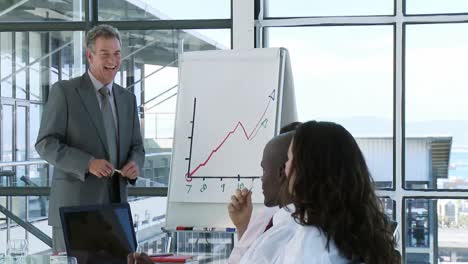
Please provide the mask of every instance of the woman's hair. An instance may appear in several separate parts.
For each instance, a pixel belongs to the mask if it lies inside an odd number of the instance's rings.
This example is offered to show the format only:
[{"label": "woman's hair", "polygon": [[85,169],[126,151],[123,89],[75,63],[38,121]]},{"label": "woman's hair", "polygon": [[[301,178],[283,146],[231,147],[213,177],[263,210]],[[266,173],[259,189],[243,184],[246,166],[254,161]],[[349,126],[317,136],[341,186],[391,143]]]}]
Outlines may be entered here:
[{"label": "woman's hair", "polygon": [[334,242],[341,254],[349,259],[359,259],[367,263],[377,263],[382,264],[399,262],[394,252],[395,242],[391,230],[389,221],[382,211],[381,204],[373,189],[373,181],[360,148],[350,133],[340,125],[330,122],[323,122],[309,121],[298,127],[292,145],[293,156],[290,174],[292,175],[292,200],[296,210],[292,215],[299,224],[306,225],[312,225],[320,229],[327,238],[327,249],[331,240]]},{"label": "woman's hair", "polygon": [[286,133],[292,131],[294,131],[298,126],[302,124],[301,122],[296,121],[291,123],[290,123],[282,127],[281,126],[280,133],[281,134]]}]

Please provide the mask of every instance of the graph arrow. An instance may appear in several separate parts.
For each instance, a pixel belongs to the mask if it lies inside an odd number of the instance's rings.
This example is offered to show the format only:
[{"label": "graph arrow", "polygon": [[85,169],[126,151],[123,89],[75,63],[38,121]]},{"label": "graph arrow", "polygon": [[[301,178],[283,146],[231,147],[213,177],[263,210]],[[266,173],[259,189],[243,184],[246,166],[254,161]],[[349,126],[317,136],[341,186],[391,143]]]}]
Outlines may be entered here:
[{"label": "graph arrow", "polygon": [[275,100],[276,90],[273,90],[271,94],[270,93],[269,97],[273,102]]}]

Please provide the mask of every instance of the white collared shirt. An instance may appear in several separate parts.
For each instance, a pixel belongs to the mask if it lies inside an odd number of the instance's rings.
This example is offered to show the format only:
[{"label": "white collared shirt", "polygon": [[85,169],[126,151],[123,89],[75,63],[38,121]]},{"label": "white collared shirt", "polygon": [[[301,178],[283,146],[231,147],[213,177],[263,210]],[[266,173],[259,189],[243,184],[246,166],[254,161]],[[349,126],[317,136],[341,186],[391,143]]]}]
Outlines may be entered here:
[{"label": "white collared shirt", "polygon": [[236,244],[231,253],[227,264],[238,264],[240,260],[251,245],[265,230],[270,220],[273,216],[279,209],[279,207],[267,207],[263,207],[258,209],[258,211],[255,211],[250,220],[248,226],[240,240]]},{"label": "white collared shirt", "polygon": [[[104,85],[98,80],[94,77],[90,70],[88,70],[88,74],[94,87],[96,96],[98,101],[99,107],[101,110],[102,102],[102,96],[100,92],[99,91]],[[117,132],[118,126],[118,125],[116,109],[114,97],[113,88],[113,82],[110,83],[106,85],[105,85],[109,90],[110,94],[109,95],[109,99],[111,103],[111,108],[114,120],[115,127]]]},{"label": "white collared shirt", "polygon": [[303,226],[295,222],[291,214],[294,210],[294,205],[289,205],[276,213],[273,217],[273,226],[256,240],[247,251],[241,260],[239,264],[306,264],[340,264],[349,263],[349,261],[340,255],[333,241],[330,241],[328,251],[326,248],[327,241],[325,235],[313,226]]}]

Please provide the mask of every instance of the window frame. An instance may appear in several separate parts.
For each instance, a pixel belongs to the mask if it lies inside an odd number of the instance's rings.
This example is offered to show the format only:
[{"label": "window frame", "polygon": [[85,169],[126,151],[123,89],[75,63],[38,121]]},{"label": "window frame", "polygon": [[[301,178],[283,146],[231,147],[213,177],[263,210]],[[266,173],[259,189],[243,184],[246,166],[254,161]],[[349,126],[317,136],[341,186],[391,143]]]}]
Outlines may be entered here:
[{"label": "window frame", "polygon": [[260,14],[255,24],[255,33],[256,47],[268,47],[268,37],[266,28],[271,27],[281,27],[326,26],[385,25],[394,25],[394,90],[393,107],[394,105],[393,136],[394,149],[393,158],[394,178],[393,187],[388,189],[381,189],[377,190],[377,194],[382,198],[389,197],[394,201],[395,207],[394,214],[399,225],[401,235],[397,236],[398,240],[398,247],[402,255],[402,261],[406,264],[406,237],[405,233],[406,227],[405,203],[408,199],[417,198],[440,199],[468,199],[468,189],[458,189],[454,190],[438,189],[426,190],[405,188],[405,181],[405,70],[405,34],[406,25],[421,24],[448,23],[467,23],[468,19],[468,14],[464,13],[456,14],[427,14],[407,15],[405,9],[406,0],[394,0],[395,15],[357,16],[304,17],[280,17],[282,18],[265,17],[265,8],[267,0],[260,0]]}]

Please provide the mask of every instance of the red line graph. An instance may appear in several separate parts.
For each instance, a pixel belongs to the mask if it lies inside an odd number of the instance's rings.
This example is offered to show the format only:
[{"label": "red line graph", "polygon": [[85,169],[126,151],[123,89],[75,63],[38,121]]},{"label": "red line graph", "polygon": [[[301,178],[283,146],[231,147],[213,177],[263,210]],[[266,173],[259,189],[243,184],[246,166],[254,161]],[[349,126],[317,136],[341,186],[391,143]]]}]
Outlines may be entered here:
[{"label": "red line graph", "polygon": [[[233,135],[237,130],[240,127],[247,141],[251,141],[254,137],[255,139],[256,134],[252,137],[256,130],[258,130],[260,125],[262,122],[272,101],[274,101],[275,97],[275,90],[273,90],[273,91],[268,97],[268,103],[264,111],[256,125],[250,133],[248,134],[246,129],[244,125],[241,121],[238,121],[235,127],[230,131],[228,133],[217,147],[213,149],[204,162],[200,163],[196,168],[189,172],[187,176],[190,178],[192,175],[196,173],[199,169],[207,164],[215,153],[221,148],[231,135]],[[192,179],[186,179],[190,181]]]}]

